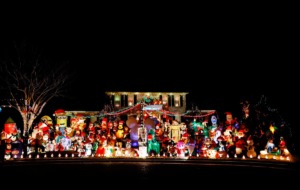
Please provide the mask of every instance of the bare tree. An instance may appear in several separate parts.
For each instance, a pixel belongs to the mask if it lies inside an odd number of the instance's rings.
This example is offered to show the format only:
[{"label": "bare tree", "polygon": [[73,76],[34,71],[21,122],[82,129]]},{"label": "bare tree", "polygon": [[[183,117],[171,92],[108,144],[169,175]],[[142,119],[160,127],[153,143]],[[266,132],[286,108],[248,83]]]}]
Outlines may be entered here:
[{"label": "bare tree", "polygon": [[13,53],[9,55],[7,59],[3,60],[0,67],[1,71],[1,78],[4,82],[6,88],[5,92],[7,97],[6,102],[8,107],[14,108],[19,112],[22,117],[23,123],[23,135],[25,135],[31,128],[35,119],[40,115],[46,104],[50,100],[55,97],[63,96],[64,88],[70,75],[66,74],[68,70],[66,62],[64,63],[60,63],[53,59],[42,55],[38,48],[34,48],[25,43],[21,43],[21,45],[15,45]]}]

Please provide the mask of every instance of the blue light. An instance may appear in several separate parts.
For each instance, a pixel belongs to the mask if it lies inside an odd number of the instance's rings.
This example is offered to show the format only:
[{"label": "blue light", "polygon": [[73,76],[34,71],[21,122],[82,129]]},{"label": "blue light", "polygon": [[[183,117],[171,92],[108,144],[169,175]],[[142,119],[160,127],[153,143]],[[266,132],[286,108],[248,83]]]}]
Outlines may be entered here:
[{"label": "blue light", "polygon": [[138,146],[138,141],[132,141],[131,143],[131,147],[134,148],[138,147],[139,145]]}]

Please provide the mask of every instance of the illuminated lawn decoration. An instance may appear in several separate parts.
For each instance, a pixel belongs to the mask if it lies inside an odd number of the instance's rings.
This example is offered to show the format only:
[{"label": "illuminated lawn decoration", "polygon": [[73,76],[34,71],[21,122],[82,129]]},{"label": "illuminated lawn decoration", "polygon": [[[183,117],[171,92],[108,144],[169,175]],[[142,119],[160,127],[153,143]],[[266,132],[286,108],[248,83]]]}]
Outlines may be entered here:
[{"label": "illuminated lawn decoration", "polygon": [[[72,130],[76,128],[80,128],[80,135],[66,138],[55,139],[49,139],[48,145],[58,146],[61,142],[63,149],[46,148],[36,151],[32,146],[28,148],[28,157],[31,158],[31,153],[39,158],[38,152],[46,159],[47,155],[53,159],[54,156],[60,158],[61,154],[65,157],[75,157],[75,154],[82,158],[98,157],[105,158],[138,158],[163,159],[167,158],[178,159],[184,158],[189,159],[240,159],[244,160],[251,159],[262,159],[288,161],[292,158],[286,146],[284,139],[280,137],[280,144],[278,139],[280,135],[273,136],[280,132],[278,123],[271,123],[269,128],[264,131],[268,136],[268,143],[265,150],[258,150],[255,146],[257,142],[254,143],[247,129],[240,120],[233,117],[230,112],[226,112],[226,121],[217,121],[216,112],[208,112],[204,115],[178,115],[192,118],[190,123],[178,124],[181,122],[173,121],[167,122],[169,116],[178,116],[168,110],[163,110],[165,106],[161,105],[157,106],[145,105],[143,112],[134,113],[135,109],[139,109],[139,104],[126,108],[116,112],[108,113],[109,117],[101,115],[102,122],[118,123],[119,120],[114,120],[115,116],[126,113],[129,111],[133,113],[126,123],[123,130],[117,130],[118,142],[114,144],[113,136],[115,135],[114,128],[97,129],[101,132],[93,132],[86,134],[84,123],[85,119],[84,115],[80,116],[80,123],[74,123],[70,126],[66,124],[67,120],[56,112],[59,125],[58,131],[63,132],[65,128]],[[130,139],[123,139],[127,125],[133,132],[129,135]],[[30,140],[35,141],[39,133],[44,131],[35,130],[33,134],[30,134]],[[15,132],[14,125],[10,126],[5,127],[5,133],[11,133]],[[248,109],[243,119],[251,118],[251,114]],[[11,138],[14,134],[0,134],[3,136]],[[11,154],[6,156],[17,159],[17,155]],[[163,136],[158,135],[158,130],[164,131]],[[71,151],[75,153],[69,154],[65,151]],[[155,125],[147,126],[150,123],[155,123]],[[221,122],[223,128],[218,127]],[[144,127],[140,122],[144,121]],[[102,136],[97,138],[97,134]],[[99,143],[97,145],[93,144],[95,142]],[[161,143],[166,143],[163,147]],[[109,122],[109,118],[114,118],[110,121]],[[21,154],[19,157],[24,158]],[[234,147],[231,151],[230,147]],[[198,140],[200,142],[194,143]]]},{"label": "illuminated lawn decoration", "polygon": [[142,158],[146,158],[148,155],[147,151],[147,147],[143,146],[141,148],[140,146],[137,150],[136,148],[135,151],[138,156],[138,157]]}]

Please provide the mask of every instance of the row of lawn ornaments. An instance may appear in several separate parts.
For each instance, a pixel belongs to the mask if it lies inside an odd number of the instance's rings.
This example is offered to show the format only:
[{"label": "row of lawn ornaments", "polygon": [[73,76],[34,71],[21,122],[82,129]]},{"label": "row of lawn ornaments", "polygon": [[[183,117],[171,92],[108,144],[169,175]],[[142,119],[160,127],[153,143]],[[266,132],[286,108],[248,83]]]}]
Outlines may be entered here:
[{"label": "row of lawn ornaments", "polygon": [[288,156],[289,154],[283,137],[281,137],[278,145],[274,145],[274,139],[270,138],[263,150],[257,150],[257,148],[251,134],[248,134],[249,130],[243,125],[237,125],[237,121],[232,119],[232,115],[229,114],[226,118],[225,127],[219,126],[215,115],[210,116],[210,122],[204,121],[199,122],[195,121],[188,123],[188,127],[184,122],[179,124],[176,120],[163,122],[153,118],[147,118],[142,127],[136,117],[129,117],[126,122],[121,120],[110,121],[106,118],[102,118],[101,122],[90,123],[86,126],[84,117],[75,117],[71,119],[70,126],[64,126],[66,122],[58,117],[57,123],[53,128],[52,123],[48,123],[43,120],[34,127],[27,140],[22,139],[16,127],[15,123],[10,121],[6,122],[4,130],[2,132],[2,137],[6,142],[6,146],[5,155],[6,159],[15,158],[20,158],[24,147],[24,143],[28,144],[27,149],[28,154],[35,153],[73,151],[82,156],[89,157],[93,155],[108,156],[129,156],[138,155],[143,158],[147,155],[174,156],[178,157],[193,156],[212,158],[239,157],[245,156],[250,158],[254,158],[261,154],[265,159],[269,155],[275,155]]}]

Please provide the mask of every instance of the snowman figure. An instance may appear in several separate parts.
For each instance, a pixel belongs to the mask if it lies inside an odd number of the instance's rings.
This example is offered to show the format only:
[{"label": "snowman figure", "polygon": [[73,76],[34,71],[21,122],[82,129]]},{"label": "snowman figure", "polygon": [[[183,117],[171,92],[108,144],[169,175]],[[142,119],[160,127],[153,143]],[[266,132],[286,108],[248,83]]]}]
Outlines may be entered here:
[{"label": "snowman figure", "polygon": [[93,147],[91,142],[89,141],[88,140],[85,144],[85,156],[88,157],[92,155],[92,149]]}]

